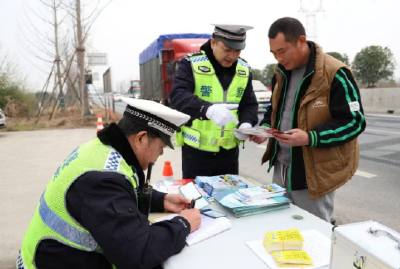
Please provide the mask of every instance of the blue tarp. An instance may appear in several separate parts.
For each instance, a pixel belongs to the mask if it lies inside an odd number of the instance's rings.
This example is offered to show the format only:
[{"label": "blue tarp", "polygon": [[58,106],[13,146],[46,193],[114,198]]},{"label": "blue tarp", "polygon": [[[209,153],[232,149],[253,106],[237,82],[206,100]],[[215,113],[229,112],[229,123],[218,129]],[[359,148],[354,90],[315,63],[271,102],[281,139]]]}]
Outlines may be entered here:
[{"label": "blue tarp", "polygon": [[189,34],[175,34],[161,35],[142,52],[139,57],[140,64],[142,64],[148,61],[157,57],[159,57],[159,51],[163,49],[164,43],[165,40],[176,39],[184,39],[199,38],[203,38],[210,39],[212,36],[209,34],[193,34],[187,33]]}]

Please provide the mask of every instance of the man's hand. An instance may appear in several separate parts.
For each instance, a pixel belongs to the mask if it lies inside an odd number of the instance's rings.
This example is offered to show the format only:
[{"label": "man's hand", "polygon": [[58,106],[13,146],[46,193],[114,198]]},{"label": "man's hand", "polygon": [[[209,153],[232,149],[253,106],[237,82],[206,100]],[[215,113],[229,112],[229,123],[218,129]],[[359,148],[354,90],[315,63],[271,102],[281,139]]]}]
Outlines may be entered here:
[{"label": "man's hand", "polygon": [[239,122],[236,117],[230,110],[231,109],[237,109],[239,105],[235,104],[216,104],[211,106],[207,109],[206,116],[207,118],[214,121],[214,123],[218,126],[224,126],[226,125],[233,120],[237,125]]},{"label": "man's hand", "polygon": [[250,135],[249,138],[249,140],[258,144],[260,144],[264,143],[267,139],[267,137],[258,136],[252,135]]},{"label": "man's hand", "polygon": [[201,215],[199,210],[197,209],[190,209],[188,210],[183,210],[180,214],[180,216],[186,219],[190,224],[191,231],[189,232],[193,232],[195,231],[200,227],[201,223]]},{"label": "man's hand", "polygon": [[[235,137],[240,140],[247,140],[248,136],[248,135],[236,132],[235,133]],[[242,123],[239,128],[239,129],[243,129],[252,128],[252,125],[249,123]]]},{"label": "man's hand", "polygon": [[190,208],[190,200],[184,198],[182,195],[178,194],[167,194],[164,198],[164,209],[175,213],[180,213],[182,210]]},{"label": "man's hand", "polygon": [[274,134],[274,138],[278,140],[281,143],[290,146],[300,146],[309,145],[309,138],[307,133],[306,132],[299,129],[291,129],[293,130],[286,131],[287,134]]}]

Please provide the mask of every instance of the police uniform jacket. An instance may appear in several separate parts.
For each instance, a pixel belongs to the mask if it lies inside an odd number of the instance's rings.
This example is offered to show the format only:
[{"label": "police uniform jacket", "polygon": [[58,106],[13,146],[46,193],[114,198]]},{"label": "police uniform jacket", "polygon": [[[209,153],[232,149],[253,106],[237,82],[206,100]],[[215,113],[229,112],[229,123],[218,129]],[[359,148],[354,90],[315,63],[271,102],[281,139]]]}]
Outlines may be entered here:
[{"label": "police uniform jacket", "polygon": [[[183,113],[190,115],[191,119],[186,125],[191,126],[193,120],[197,119],[204,120],[209,120],[206,116],[206,110],[213,104],[201,99],[194,95],[195,84],[192,67],[188,57],[184,57],[179,62],[178,69],[174,78],[174,83],[170,95],[171,104],[173,108]],[[238,107],[239,121],[239,126],[243,123],[251,123],[254,127],[258,122],[258,103],[252,87],[252,74],[250,73],[248,83]],[[211,46],[211,42],[210,40],[200,47],[206,54],[214,68],[218,78],[224,91],[228,90],[231,83],[236,72],[236,68],[237,60],[230,68],[225,68],[220,65],[215,58]],[[214,154],[215,153],[203,152],[185,145],[184,147],[184,151],[194,156],[203,155],[208,155],[202,157],[213,158]],[[220,154],[227,155],[227,158],[230,154],[233,158],[237,158],[238,148],[236,148],[229,150],[220,149]]]},{"label": "police uniform jacket", "polygon": [[[190,232],[190,225],[187,220],[181,217],[176,217],[171,220],[157,223],[150,226],[146,216],[140,213],[137,207],[137,200],[135,191],[123,175],[115,172],[104,172],[92,171],[82,175],[71,185],[66,194],[66,203],[68,211],[71,215],[75,219],[90,232],[105,254],[83,251],[70,247],[51,239],[42,240],[38,247],[35,262],[38,269],[62,268],[85,269],[91,268],[102,269],[111,269],[113,263],[118,269],[151,268],[161,268],[160,264],[183,249],[186,239]],[[144,173],[128,141],[125,136],[116,124],[112,124],[98,133],[98,137],[103,144],[110,146],[120,153],[127,163],[135,169],[140,181],[144,183]],[[151,212],[164,211],[164,194],[153,190]]]}]

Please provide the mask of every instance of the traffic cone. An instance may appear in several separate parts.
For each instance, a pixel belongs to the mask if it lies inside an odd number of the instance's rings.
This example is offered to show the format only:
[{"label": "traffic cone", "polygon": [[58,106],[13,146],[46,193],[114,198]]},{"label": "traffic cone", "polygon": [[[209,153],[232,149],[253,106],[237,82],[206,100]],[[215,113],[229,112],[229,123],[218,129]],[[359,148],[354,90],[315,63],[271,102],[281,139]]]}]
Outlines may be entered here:
[{"label": "traffic cone", "polygon": [[103,125],[102,118],[101,114],[98,114],[97,127],[96,136],[97,138],[97,132],[98,132],[104,128]]},{"label": "traffic cone", "polygon": [[171,162],[167,161],[165,161],[162,175],[165,181],[166,180],[173,180],[173,171],[171,166]]}]

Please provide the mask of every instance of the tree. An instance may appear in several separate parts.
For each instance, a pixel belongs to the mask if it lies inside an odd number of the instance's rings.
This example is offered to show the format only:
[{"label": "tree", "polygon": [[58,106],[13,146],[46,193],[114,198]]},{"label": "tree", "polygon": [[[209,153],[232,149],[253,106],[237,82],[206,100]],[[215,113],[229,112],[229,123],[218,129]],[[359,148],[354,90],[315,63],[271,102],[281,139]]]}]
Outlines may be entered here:
[{"label": "tree", "polygon": [[63,4],[65,9],[70,15],[74,21],[74,26],[76,45],[77,59],[77,63],[79,75],[79,92],[81,93],[82,109],[81,111],[82,115],[82,126],[84,121],[84,116],[90,114],[88,99],[88,94],[86,90],[85,83],[85,46],[91,28],[98,17],[106,7],[110,4],[112,0],[108,0],[104,6],[100,7],[100,0],[95,3],[95,7],[93,8],[91,14],[84,18],[84,10],[87,10],[90,3],[86,5],[82,2],[86,2],[83,0],[71,0],[69,1],[64,1]]},{"label": "tree", "polygon": [[337,52],[327,52],[327,54],[335,58],[344,63],[348,66],[350,66],[349,57],[348,58],[347,54],[343,54],[343,55]]},{"label": "tree", "polygon": [[263,79],[263,75],[261,70],[259,69],[252,69],[252,78],[253,80],[257,80],[262,81]]},{"label": "tree", "polygon": [[28,100],[28,95],[25,91],[25,77],[19,72],[20,68],[8,51],[0,44],[0,108],[4,110],[9,100],[16,101],[24,104],[29,105],[31,100]]},{"label": "tree", "polygon": [[[61,7],[61,0],[36,0],[38,5],[35,9],[25,4],[24,9],[25,16],[21,18],[21,22],[24,27],[21,31],[21,36],[24,47],[31,57],[38,59],[44,63],[52,66],[50,73],[54,73],[54,85],[57,85],[58,93],[54,99],[55,101],[54,108],[56,105],[60,99],[60,104],[64,103],[63,95],[65,76],[61,74],[65,72],[64,62],[67,62],[74,52],[73,50],[69,50],[64,60],[61,56],[61,47],[68,47],[70,36],[65,28],[63,30],[63,23],[67,16]],[[32,39],[27,37],[26,32],[29,32]],[[54,88],[51,95],[54,96],[56,88]],[[61,112],[64,110],[64,106],[62,106]],[[51,101],[45,104],[50,105]],[[41,105],[44,105],[42,99]],[[43,90],[47,90],[47,86]],[[46,86],[48,83],[46,80]]]},{"label": "tree", "polygon": [[352,64],[352,69],[354,73],[357,80],[363,84],[367,84],[367,88],[372,88],[376,87],[377,82],[381,80],[387,80],[393,76],[396,64],[393,53],[391,51],[388,47],[374,46],[370,46],[365,48],[364,48],[356,55]]},{"label": "tree", "polygon": [[265,68],[263,70],[263,78],[262,83],[268,87],[271,87],[272,85],[272,78],[274,74],[274,69],[275,71],[276,64],[267,64]]}]

